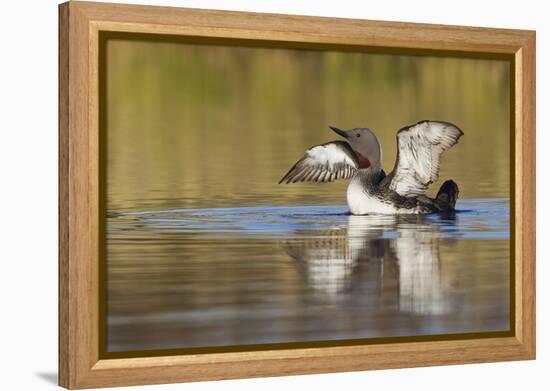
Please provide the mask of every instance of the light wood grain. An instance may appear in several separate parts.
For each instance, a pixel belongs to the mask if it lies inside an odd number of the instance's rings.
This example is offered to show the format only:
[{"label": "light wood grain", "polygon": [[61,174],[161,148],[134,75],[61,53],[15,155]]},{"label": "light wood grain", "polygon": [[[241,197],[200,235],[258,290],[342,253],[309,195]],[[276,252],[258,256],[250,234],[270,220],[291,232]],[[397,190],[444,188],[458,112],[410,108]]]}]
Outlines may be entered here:
[{"label": "light wood grain", "polygon": [[70,329],[69,304],[68,300],[69,294],[69,278],[68,274],[69,266],[69,180],[69,161],[68,157],[69,143],[69,94],[68,90],[69,84],[68,69],[69,57],[68,44],[69,28],[68,13],[69,7],[59,7],[59,173],[58,177],[59,183],[59,217],[58,221],[59,229],[59,354],[59,383],[66,385],[71,384],[69,377],[71,370],[69,363],[69,358],[72,354],[69,350],[69,337]]},{"label": "light wood grain", "polygon": [[516,155],[516,212],[515,216],[516,220],[516,281],[516,335],[528,351],[531,357],[535,357],[535,296],[536,284],[535,273],[536,265],[535,260],[536,242],[536,185],[535,174],[536,170],[535,125],[536,96],[535,83],[535,37],[533,33],[529,40],[516,53],[516,85],[515,89],[516,99],[515,121],[516,129],[515,151]]},{"label": "light wood grain", "polygon": [[[534,32],[528,31],[297,16],[79,2],[60,4],[59,113],[59,322],[59,383],[66,388],[81,388],[299,374],[526,359],[535,358],[535,38]],[[98,36],[100,31],[116,31],[208,37],[278,41],[305,44],[335,44],[355,48],[434,50],[455,54],[468,53],[510,55],[515,64],[515,253],[515,336],[511,337],[297,349],[231,353],[220,353],[125,359],[100,359],[99,352],[99,175]]]}]

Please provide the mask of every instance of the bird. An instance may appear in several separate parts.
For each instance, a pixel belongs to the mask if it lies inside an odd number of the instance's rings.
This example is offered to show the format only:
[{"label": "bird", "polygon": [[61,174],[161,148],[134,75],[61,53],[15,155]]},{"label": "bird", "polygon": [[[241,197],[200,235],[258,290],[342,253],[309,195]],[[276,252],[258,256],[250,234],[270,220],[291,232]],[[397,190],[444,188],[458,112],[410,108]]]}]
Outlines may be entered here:
[{"label": "bird", "polygon": [[347,203],[350,213],[354,215],[381,214],[424,214],[454,211],[459,192],[458,185],[451,179],[444,181],[435,198],[428,197],[426,193],[430,185],[438,180],[441,156],[447,150],[456,144],[464,133],[459,127],[449,122],[433,120],[423,120],[414,124],[403,127],[397,131],[397,157],[392,171],[387,176],[382,167],[382,146],[375,133],[370,128],[354,128],[350,130],[342,130],[333,126],[328,127],[345,140],[332,141],[309,148],[301,159],[296,162],[279,183],[314,182],[332,182],[338,179],[351,179],[347,189]]}]

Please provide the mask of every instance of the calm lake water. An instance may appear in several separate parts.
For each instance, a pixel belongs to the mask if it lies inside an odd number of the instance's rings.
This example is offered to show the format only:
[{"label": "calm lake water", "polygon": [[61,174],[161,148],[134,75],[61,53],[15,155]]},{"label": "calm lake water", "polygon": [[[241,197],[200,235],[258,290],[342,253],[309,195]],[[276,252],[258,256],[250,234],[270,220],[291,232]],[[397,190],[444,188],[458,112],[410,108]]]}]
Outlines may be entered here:
[{"label": "calm lake water", "polygon": [[[510,156],[509,63],[494,60],[240,47],[123,40],[110,40],[107,45],[107,189],[107,351],[115,352],[178,348],[496,331],[509,330],[510,247],[509,238]],[[385,172],[391,171],[395,158],[396,129],[423,119],[440,119],[458,124],[466,135],[443,157],[439,181],[428,195],[433,195],[444,179],[453,178],[460,187],[459,211],[453,216],[349,216],[344,202],[347,183],[278,185],[278,181],[309,146],[337,139],[327,126],[372,128],[382,141]]]},{"label": "calm lake water", "polygon": [[343,206],[262,207],[169,210],[126,213],[108,218],[109,249],[110,247],[108,341],[110,351],[118,351],[325,340],[493,331],[504,331],[509,329],[509,228],[508,201],[504,199],[469,199],[459,203],[459,212],[452,216],[351,216]]}]

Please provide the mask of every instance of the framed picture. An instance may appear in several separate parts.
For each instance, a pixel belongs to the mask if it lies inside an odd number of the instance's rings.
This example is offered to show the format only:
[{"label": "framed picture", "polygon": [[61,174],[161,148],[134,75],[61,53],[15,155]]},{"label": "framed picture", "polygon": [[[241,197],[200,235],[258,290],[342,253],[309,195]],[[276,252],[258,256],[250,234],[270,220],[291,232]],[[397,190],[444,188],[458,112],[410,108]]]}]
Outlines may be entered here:
[{"label": "framed picture", "polygon": [[59,382],[66,388],[84,388],[529,359],[535,359],[535,33],[530,31],[79,2],[60,4],[60,104]]}]

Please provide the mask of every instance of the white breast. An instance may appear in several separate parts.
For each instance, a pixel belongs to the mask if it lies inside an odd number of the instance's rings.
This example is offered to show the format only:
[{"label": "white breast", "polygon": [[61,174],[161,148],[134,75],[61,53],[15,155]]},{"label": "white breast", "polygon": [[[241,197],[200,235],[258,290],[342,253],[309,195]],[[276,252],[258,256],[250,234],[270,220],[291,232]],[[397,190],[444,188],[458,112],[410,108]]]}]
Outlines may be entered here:
[{"label": "white breast", "polygon": [[356,215],[373,214],[415,214],[419,212],[417,209],[411,209],[399,208],[392,203],[379,198],[366,192],[359,180],[352,180],[347,190],[347,202],[351,213]]}]

